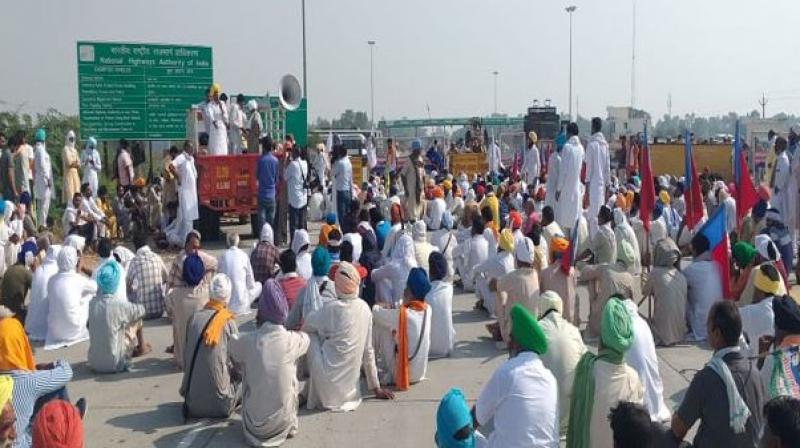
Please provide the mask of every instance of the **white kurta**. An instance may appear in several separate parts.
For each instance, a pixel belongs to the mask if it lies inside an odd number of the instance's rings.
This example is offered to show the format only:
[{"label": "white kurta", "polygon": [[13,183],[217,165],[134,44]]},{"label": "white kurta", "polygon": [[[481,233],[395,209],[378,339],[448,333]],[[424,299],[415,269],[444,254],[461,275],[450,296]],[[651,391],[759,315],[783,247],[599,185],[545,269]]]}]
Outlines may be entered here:
[{"label": "white kurta", "polygon": [[431,244],[436,247],[439,252],[443,254],[447,262],[448,269],[447,274],[450,279],[455,275],[455,261],[454,256],[455,250],[458,246],[457,239],[452,230],[445,229],[441,229],[431,233]]},{"label": "white kurta", "polygon": [[252,311],[250,306],[256,298],[260,296],[262,289],[262,283],[255,281],[249,255],[237,247],[233,247],[226,250],[218,259],[218,272],[227,275],[231,281],[232,287],[230,300],[227,308],[236,315],[244,315],[248,314]]},{"label": "white kurta", "polygon": [[687,306],[687,320],[690,326],[689,340],[696,341],[705,341],[707,336],[706,325],[708,313],[712,305],[718,301],[722,300],[722,287],[718,267],[711,259],[710,252],[706,252],[692,262],[683,272],[686,278],[688,287]]},{"label": "white kurta", "polygon": [[199,219],[199,214],[197,188],[197,173],[194,161],[194,157],[183,152],[171,162],[175,169],[178,175],[179,184],[178,189],[178,199],[179,203],[177,217],[166,229],[166,235],[169,242],[174,245],[180,246],[184,245],[186,236],[193,228],[193,221]]},{"label": "white kurta", "polygon": [[608,420],[609,410],[616,407],[620,401],[627,401],[639,404],[643,404],[643,388],[636,371],[624,363],[618,365],[599,360],[595,362],[593,375],[596,386],[595,390],[589,431],[590,435],[589,448],[607,448],[613,446],[613,433]]},{"label": "white kurta", "polygon": [[[432,312],[431,307],[427,306],[425,311],[418,311],[411,309],[407,309],[406,327],[408,344],[406,356],[409,360],[409,380],[411,384],[417,383],[424,380],[427,371],[429,350],[431,341],[430,337]],[[388,309],[375,305],[373,309],[374,335],[379,355],[378,359],[382,361],[382,373],[386,379],[385,384],[395,384],[394,376],[396,364],[395,356],[399,356],[397,340],[400,309]],[[411,358],[419,344],[419,349],[413,359]]]},{"label": "white kurta", "polygon": [[535,185],[540,174],[540,160],[539,151],[535,144],[533,145],[525,151],[524,155],[523,172],[525,181],[529,185]]},{"label": "white kurta", "polygon": [[559,448],[558,386],[555,377],[543,364],[537,353],[525,351],[500,365],[482,389],[475,406],[475,416],[480,425],[484,425],[493,419],[494,423],[494,431],[488,436],[487,447],[498,448],[525,448],[532,447]]},{"label": "white kurta", "polygon": [[600,131],[591,136],[586,148],[586,179],[589,198],[588,220],[589,224],[589,232],[590,238],[593,238],[598,226],[597,217],[600,208],[605,202],[605,191],[606,185],[610,183],[610,175],[608,145],[603,134]]},{"label": "white kurta", "polygon": [[489,168],[492,173],[499,173],[502,165],[501,156],[501,150],[499,146],[493,141],[489,148],[489,152],[488,156],[489,164]]},{"label": "white kurta", "polygon": [[549,369],[558,380],[558,392],[560,423],[561,431],[566,435],[569,419],[569,415],[575,370],[580,359],[587,350],[583,342],[580,331],[577,327],[566,321],[560,313],[552,311],[539,320],[540,327],[547,338],[548,350],[541,358],[545,367]]},{"label": "white kurta", "polygon": [[559,176],[561,160],[561,156],[559,152],[553,151],[548,159],[545,198],[545,206],[549,206],[555,208],[556,204],[556,200],[555,198],[557,187],[559,183]]},{"label": "white kurta", "polygon": [[99,180],[99,173],[102,167],[99,152],[94,148],[85,148],[81,153],[81,157],[82,177],[81,182],[82,184],[87,183],[91,186],[93,198],[96,199]]},{"label": "white kurta", "polygon": [[283,326],[265,322],[259,329],[253,332],[241,334],[229,343],[229,353],[234,362],[243,366],[243,389],[242,420],[245,437],[251,446],[280,446],[292,432],[298,430],[298,396],[301,391],[297,376],[297,365],[299,360],[308,350],[310,343],[309,336],[302,332],[287,331]]},{"label": "white kurta", "polygon": [[578,217],[582,209],[582,186],[580,180],[580,174],[584,157],[584,149],[577,136],[572,136],[564,146],[561,152],[561,160],[559,168],[559,177],[556,186],[556,191],[561,194],[556,204],[555,211],[556,221],[564,228],[574,228]]},{"label": "white kurta", "polygon": [[743,353],[743,355],[756,357],[758,355],[759,345],[758,341],[763,335],[774,336],[775,331],[774,322],[774,315],[772,303],[772,297],[768,297],[755,304],[743,306],[739,308],[742,324],[742,331],[749,341],[749,353]]},{"label": "white kurta", "polygon": [[474,235],[463,245],[459,246],[459,250],[463,255],[462,262],[459,267],[459,272],[463,284],[463,288],[467,291],[475,291],[475,272],[472,268],[477,265],[482,263],[488,259],[489,255],[489,245],[486,239],[481,235]]},{"label": "white kurta", "polygon": [[638,313],[638,306],[631,300],[625,300],[624,304],[633,322],[633,341],[624,358],[626,363],[637,372],[644,389],[644,405],[647,409],[653,422],[667,422],[672,414],[663,399],[663,385],[659,369],[659,364],[656,352],[654,340],[648,324]]},{"label": "white kurta", "polygon": [[791,179],[790,164],[787,152],[783,151],[780,155],[777,156],[775,164],[774,177],[773,197],[771,203],[772,206],[780,211],[781,216],[785,223],[786,217],[794,211],[791,202],[791,197],[789,188]]},{"label": "white kurta", "polygon": [[440,228],[444,211],[447,208],[444,199],[440,198],[436,198],[433,200],[427,202],[424,220],[427,226],[427,229],[432,231]]},{"label": "white kurta", "polygon": [[453,349],[456,333],[453,325],[452,314],[453,287],[452,283],[445,281],[433,281],[431,289],[425,297],[425,302],[429,305],[432,314],[431,319],[430,344],[429,358],[449,357]]},{"label": "white kurta", "polygon": [[95,296],[97,289],[97,284],[85,276],[76,272],[59,272],[50,279],[47,288],[48,304],[47,325],[47,333],[44,350],[52,350],[73,345],[89,339],[89,333],[86,326],[88,321],[89,307],[89,301]]},{"label": "white kurta", "polygon": [[495,314],[496,292],[490,290],[490,281],[496,280],[514,270],[515,265],[513,254],[502,251],[492,256],[483,262],[473,266],[471,275],[475,280],[476,287],[479,297],[483,299],[483,305],[493,318]]},{"label": "white kurta", "polygon": [[37,224],[40,226],[46,226],[51,196],[51,192],[53,181],[52,167],[50,157],[44,144],[37,143],[34,150],[34,168],[35,172],[34,183],[34,193],[37,203]]},{"label": "white kurta", "polygon": [[203,110],[204,118],[207,124],[207,132],[209,136],[208,151],[208,155],[228,155],[228,143],[226,122],[228,121],[228,115],[227,110],[223,103],[216,103],[212,101],[206,103]]},{"label": "white kurta", "polygon": [[27,313],[25,320],[25,329],[30,340],[36,342],[45,341],[47,334],[49,304],[47,292],[49,279],[58,272],[58,267],[56,261],[57,250],[51,255],[46,256],[45,260],[36,270],[33,274],[30,295],[30,300]]},{"label": "white kurta", "polygon": [[303,330],[309,333],[311,344],[308,351],[309,383],[308,409],[325,409],[344,412],[355,410],[361,401],[359,380],[363,366],[368,387],[371,391],[379,386],[375,356],[372,344],[372,313],[365,301],[357,299],[351,300],[338,300],[325,303],[322,309],[305,317]]}]

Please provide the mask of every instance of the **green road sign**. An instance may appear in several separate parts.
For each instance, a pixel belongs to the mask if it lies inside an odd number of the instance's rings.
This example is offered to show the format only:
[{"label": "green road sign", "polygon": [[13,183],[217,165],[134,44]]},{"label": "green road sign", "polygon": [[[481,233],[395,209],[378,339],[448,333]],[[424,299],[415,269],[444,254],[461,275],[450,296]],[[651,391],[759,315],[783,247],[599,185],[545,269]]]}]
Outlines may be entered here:
[{"label": "green road sign", "polygon": [[79,101],[81,138],[93,136],[101,140],[124,138],[142,140],[177,140],[186,138],[186,111],[191,105],[202,102],[205,98],[205,91],[213,81],[212,49],[208,47],[160,44],[92,42],[79,41],[77,45]]}]

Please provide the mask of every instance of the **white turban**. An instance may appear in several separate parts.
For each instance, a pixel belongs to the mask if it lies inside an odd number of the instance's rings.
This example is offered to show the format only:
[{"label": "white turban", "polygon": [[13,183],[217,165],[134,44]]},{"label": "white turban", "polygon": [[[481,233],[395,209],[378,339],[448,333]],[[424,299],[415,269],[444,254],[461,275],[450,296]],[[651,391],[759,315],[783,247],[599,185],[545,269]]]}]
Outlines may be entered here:
[{"label": "white turban", "polygon": [[514,254],[516,259],[520,262],[532,264],[534,260],[534,255],[535,251],[534,244],[530,238],[526,237],[522,239],[517,241],[514,248]]},{"label": "white turban", "polygon": [[267,242],[274,245],[274,236],[272,226],[268,223],[264,223],[261,230],[260,237],[260,242]]},{"label": "white turban", "polygon": [[72,234],[67,237],[64,242],[64,245],[70,247],[74,248],[78,252],[83,252],[84,250],[86,241],[84,237],[76,234]]},{"label": "white turban", "polygon": [[413,229],[412,233],[414,241],[425,241],[426,237],[426,225],[424,221],[416,221],[413,225]]},{"label": "white turban", "polygon": [[546,290],[540,294],[539,301],[540,319],[544,317],[547,312],[553,310],[563,315],[563,302],[560,296],[555,292],[550,290]]},{"label": "white turban", "polygon": [[258,105],[256,100],[252,99],[251,99],[247,104],[246,106],[248,111],[254,111],[258,109]]},{"label": "white turban", "polygon": [[210,299],[228,303],[231,297],[232,285],[228,276],[222,273],[218,273],[213,276],[211,282],[209,295]]},{"label": "white turban", "polygon": [[78,261],[78,257],[76,249],[72,246],[65,246],[59,253],[57,259],[57,263],[59,272],[72,272],[76,269]]},{"label": "white turban", "polygon": [[768,235],[764,234],[756,235],[754,241],[756,250],[759,255],[766,260],[775,261],[779,261],[781,258],[780,253],[777,248]]},{"label": "white turban", "polygon": [[129,267],[131,262],[135,256],[135,255],[131,250],[126,247],[122,246],[117,246],[112,250],[112,254],[123,267],[126,271]]}]

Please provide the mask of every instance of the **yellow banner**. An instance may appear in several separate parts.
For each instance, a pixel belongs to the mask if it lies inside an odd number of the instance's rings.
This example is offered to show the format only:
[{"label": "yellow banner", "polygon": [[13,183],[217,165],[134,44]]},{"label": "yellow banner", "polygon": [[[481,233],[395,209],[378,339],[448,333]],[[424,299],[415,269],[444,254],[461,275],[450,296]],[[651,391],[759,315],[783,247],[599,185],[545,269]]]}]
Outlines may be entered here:
[{"label": "yellow banner", "polygon": [[363,175],[362,158],[359,156],[349,156],[352,168],[353,183],[360,188],[363,182]]},{"label": "yellow banner", "polygon": [[488,170],[488,158],[486,153],[458,153],[458,154],[449,154],[450,162],[450,172],[456,175],[463,172],[469,175],[477,173],[485,174]]}]

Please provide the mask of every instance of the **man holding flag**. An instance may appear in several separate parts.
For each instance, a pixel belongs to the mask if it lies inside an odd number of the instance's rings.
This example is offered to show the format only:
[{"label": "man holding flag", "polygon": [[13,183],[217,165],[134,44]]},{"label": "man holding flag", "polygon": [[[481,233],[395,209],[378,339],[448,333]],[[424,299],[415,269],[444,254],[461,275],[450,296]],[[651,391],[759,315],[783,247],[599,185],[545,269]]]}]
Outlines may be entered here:
[{"label": "man holding flag", "polygon": [[709,311],[713,304],[726,298],[730,298],[728,240],[728,236],[726,232],[726,213],[724,207],[719,207],[714,214],[697,233],[691,242],[694,260],[684,271],[688,286],[688,298],[687,318],[690,328],[690,333],[688,339],[692,341],[704,341],[707,337],[706,321]]}]

